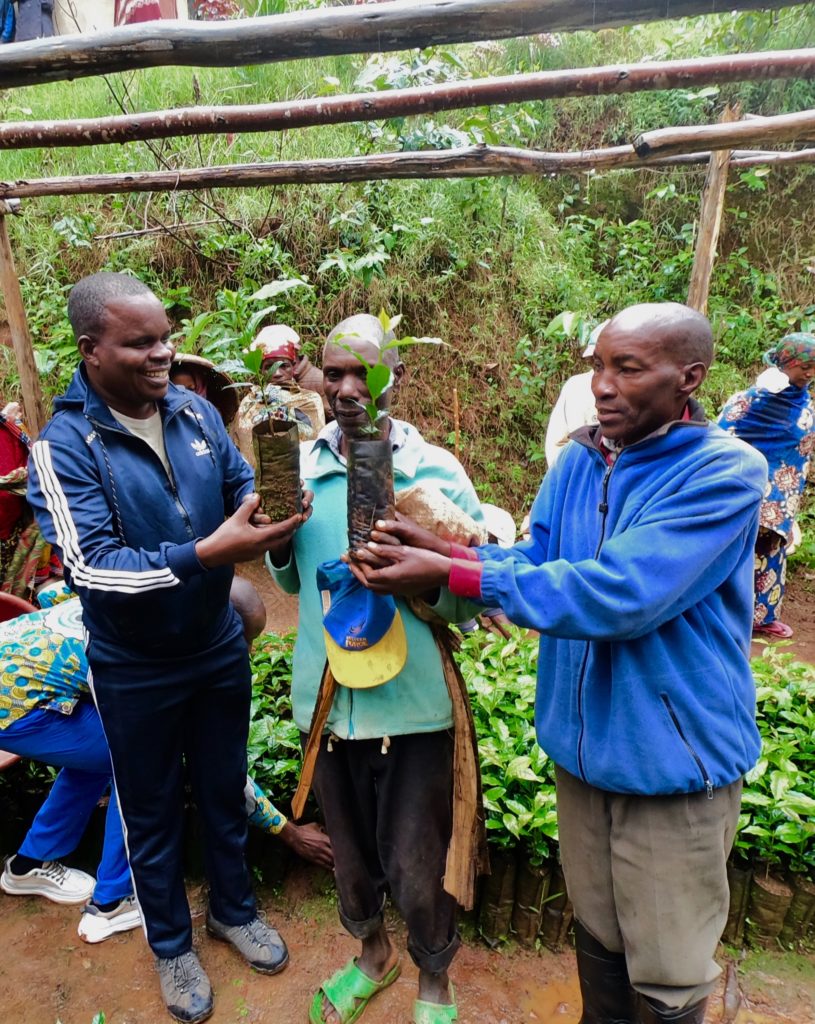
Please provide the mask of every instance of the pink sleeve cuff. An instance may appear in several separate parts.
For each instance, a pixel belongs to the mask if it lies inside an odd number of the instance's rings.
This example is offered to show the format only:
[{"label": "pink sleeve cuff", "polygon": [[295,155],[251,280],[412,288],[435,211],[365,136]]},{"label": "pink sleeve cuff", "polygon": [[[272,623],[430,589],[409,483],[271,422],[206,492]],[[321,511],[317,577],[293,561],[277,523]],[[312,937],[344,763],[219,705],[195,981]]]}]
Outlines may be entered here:
[{"label": "pink sleeve cuff", "polygon": [[465,561],[479,561],[478,557],[474,549],[454,542],[450,542],[450,558]]},{"label": "pink sleeve cuff", "polygon": [[481,596],[481,581],[483,565],[480,561],[464,560],[453,558],[448,578],[448,587],[452,594],[459,597],[480,600]]}]

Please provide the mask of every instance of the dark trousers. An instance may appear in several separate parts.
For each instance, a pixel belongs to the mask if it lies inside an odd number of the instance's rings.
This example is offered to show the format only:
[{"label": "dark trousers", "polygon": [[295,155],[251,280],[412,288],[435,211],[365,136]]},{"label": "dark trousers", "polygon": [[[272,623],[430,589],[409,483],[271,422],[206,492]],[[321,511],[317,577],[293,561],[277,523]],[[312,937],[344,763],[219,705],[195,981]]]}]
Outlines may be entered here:
[{"label": "dark trousers", "polygon": [[385,753],[382,739],[334,741],[330,752],[323,737],[314,777],[314,788],[333,847],[341,922],[354,937],[363,939],[375,933],[383,922],[383,905],[388,887],[409,931],[408,950],[418,968],[437,973],[448,968],[460,943],[456,927],[456,903],[441,887],[452,826],[452,734],[446,731],[392,737]]},{"label": "dark trousers", "polygon": [[183,880],[182,843],[184,808],[184,756],[202,822],[210,906],[215,919],[227,925],[243,924],[255,918],[256,909],[245,858],[247,823],[244,797],[251,687],[247,648],[236,616],[235,628],[213,647],[195,655],[166,660],[139,659],[137,655],[92,639],[88,649],[93,691],[110,749],[136,896],[142,911],[148,942],[157,957],[173,957],[190,950],[192,943],[192,928]]}]

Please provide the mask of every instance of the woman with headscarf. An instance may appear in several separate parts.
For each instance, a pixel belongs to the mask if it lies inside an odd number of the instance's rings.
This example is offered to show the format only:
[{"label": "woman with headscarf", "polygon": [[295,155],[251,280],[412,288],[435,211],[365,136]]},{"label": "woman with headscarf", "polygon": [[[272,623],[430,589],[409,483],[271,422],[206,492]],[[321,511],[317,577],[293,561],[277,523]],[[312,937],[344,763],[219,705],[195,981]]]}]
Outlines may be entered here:
[{"label": "woman with headscarf", "polygon": [[250,351],[260,350],[262,354],[260,373],[265,384],[253,384],[239,406],[235,434],[238,446],[250,463],[254,464],[251,441],[251,427],[268,418],[296,420],[300,442],[315,440],[325,425],[322,397],[318,393],[300,388],[296,380],[295,371],[299,347],[299,335],[285,324],[273,324],[263,328],[249,346]]},{"label": "woman with headscarf", "polygon": [[815,445],[815,412],[808,387],[815,376],[815,334],[795,333],[786,336],[765,354],[764,361],[769,368],[759,376],[754,386],[731,397],[719,417],[719,426],[753,446],[766,457],[769,469],[768,487],[760,512],[760,524],[756,549],[754,636],[788,639],[794,631],[778,618],[785,591],[787,551],[807,478],[811,454]]}]

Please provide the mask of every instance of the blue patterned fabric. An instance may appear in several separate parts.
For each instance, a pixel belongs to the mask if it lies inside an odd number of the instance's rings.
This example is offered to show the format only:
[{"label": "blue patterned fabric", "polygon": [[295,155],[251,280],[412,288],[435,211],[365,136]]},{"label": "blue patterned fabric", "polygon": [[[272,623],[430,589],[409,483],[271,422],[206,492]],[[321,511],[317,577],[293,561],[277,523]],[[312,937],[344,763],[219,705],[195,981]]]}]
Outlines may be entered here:
[{"label": "blue patterned fabric", "polygon": [[754,626],[768,626],[779,618],[785,592],[787,562],[786,543],[781,536],[771,531],[761,530],[756,546],[755,565],[755,601]]},{"label": "blue patterned fabric", "polygon": [[749,443],[765,456],[769,469],[768,488],[761,506],[760,526],[789,540],[807,477],[811,454],[815,445],[815,418],[812,401],[807,388],[790,385],[777,394],[763,387],[755,386],[730,397],[717,421],[723,429]]}]

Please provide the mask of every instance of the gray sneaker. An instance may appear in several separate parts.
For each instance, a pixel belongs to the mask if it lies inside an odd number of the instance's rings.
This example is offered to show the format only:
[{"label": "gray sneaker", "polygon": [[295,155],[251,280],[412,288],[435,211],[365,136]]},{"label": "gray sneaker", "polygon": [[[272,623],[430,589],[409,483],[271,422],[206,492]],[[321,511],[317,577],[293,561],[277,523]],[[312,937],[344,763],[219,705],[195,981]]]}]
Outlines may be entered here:
[{"label": "gray sneaker", "polygon": [[287,948],[279,933],[256,917],[251,921],[243,925],[229,926],[220,923],[207,911],[206,927],[209,934],[218,939],[229,942],[257,971],[267,974],[275,974],[283,970],[288,962],[289,957]]},{"label": "gray sneaker", "polygon": [[171,958],[157,958],[156,963],[163,997],[169,1013],[177,1020],[187,1024],[196,1024],[209,1018],[213,1011],[213,997],[210,982],[200,963],[196,954],[191,950],[179,956]]}]

